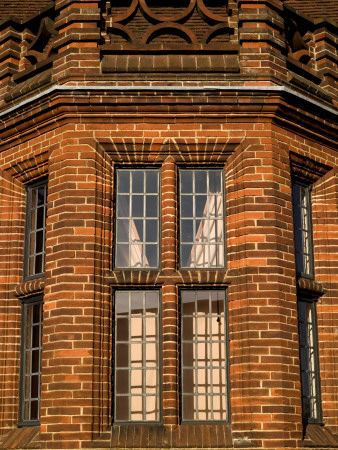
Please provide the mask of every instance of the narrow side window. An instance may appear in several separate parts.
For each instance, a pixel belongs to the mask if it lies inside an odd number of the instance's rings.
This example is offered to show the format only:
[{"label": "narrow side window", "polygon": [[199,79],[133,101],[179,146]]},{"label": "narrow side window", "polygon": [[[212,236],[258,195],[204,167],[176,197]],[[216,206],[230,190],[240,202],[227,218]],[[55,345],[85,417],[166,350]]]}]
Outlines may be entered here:
[{"label": "narrow side window", "polygon": [[313,249],[312,232],[311,203],[311,185],[306,185],[295,180],[292,185],[293,222],[294,224],[294,243],[295,249],[296,271],[299,276],[304,276],[313,278],[314,274]]},{"label": "narrow side window", "polygon": [[21,350],[21,371],[20,414],[20,425],[25,426],[38,425],[40,417],[40,392],[41,370],[42,331],[42,315],[43,307],[42,296],[36,296],[22,303],[22,327]]},{"label": "narrow side window", "polygon": [[43,275],[45,268],[45,241],[46,221],[47,199],[47,180],[27,186],[26,226],[25,258],[24,271],[25,279],[31,279]]},{"label": "narrow side window", "polygon": [[299,338],[300,360],[301,383],[302,399],[302,411],[303,421],[307,423],[316,422],[321,422],[321,407],[320,384],[319,359],[318,352],[318,345],[316,315],[316,304],[314,299],[301,296],[298,299],[298,320]]}]

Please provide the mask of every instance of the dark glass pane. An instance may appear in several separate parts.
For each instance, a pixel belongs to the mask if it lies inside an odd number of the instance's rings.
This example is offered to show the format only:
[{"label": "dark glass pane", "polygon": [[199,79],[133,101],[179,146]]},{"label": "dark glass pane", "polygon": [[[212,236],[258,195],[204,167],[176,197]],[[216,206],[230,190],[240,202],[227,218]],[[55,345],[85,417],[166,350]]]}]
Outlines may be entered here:
[{"label": "dark glass pane", "polygon": [[153,292],[149,291],[151,292],[146,292],[146,313],[152,312],[153,313],[158,314],[158,298],[159,296],[158,292],[154,291]]},{"label": "dark glass pane", "polygon": [[[28,231],[32,232],[36,230],[37,224],[37,211],[36,209],[32,209],[31,211],[31,215],[30,230]],[[31,254],[34,250],[34,246],[33,249],[31,252]]]},{"label": "dark glass pane", "polygon": [[181,242],[193,242],[194,238],[193,221],[193,220],[189,219],[191,220],[182,220],[181,223]]},{"label": "dark glass pane", "polygon": [[31,351],[32,359],[32,373],[39,373],[40,371],[40,353],[38,349]]},{"label": "dark glass pane", "polygon": [[129,401],[128,397],[117,396],[115,400],[116,404],[115,405],[115,420],[120,421],[128,421],[129,419]]},{"label": "dark glass pane", "polygon": [[38,189],[38,197],[37,206],[43,205],[45,202],[45,196],[46,188],[47,187],[43,186],[39,188]]},{"label": "dark glass pane", "polygon": [[192,198],[189,196],[182,196],[181,199],[181,216],[184,217],[193,217],[193,205]]},{"label": "dark glass pane", "polygon": [[39,404],[38,400],[35,400],[31,401],[31,415],[30,420],[38,420],[39,418]]},{"label": "dark glass pane", "polygon": [[129,242],[129,226],[130,222],[129,219],[118,219],[117,222],[117,242]]},{"label": "dark glass pane", "polygon": [[196,195],[195,200],[195,213],[196,217],[201,217],[206,216],[207,212],[206,208],[207,204],[207,196],[201,195]]},{"label": "dark glass pane", "polygon": [[188,245],[181,245],[181,264],[183,267],[187,267],[189,266],[191,261],[190,262],[191,257],[192,245],[190,244]]},{"label": "dark glass pane", "polygon": [[127,244],[117,244],[116,247],[116,266],[119,267],[128,267],[129,265],[129,245]]},{"label": "dark glass pane", "polygon": [[40,254],[35,257],[35,274],[39,274],[43,272],[42,263],[42,255]]},{"label": "dark glass pane", "polygon": [[194,337],[193,330],[194,320],[196,320],[192,317],[183,317],[182,323],[183,329],[183,340],[192,340]]},{"label": "dark glass pane", "polygon": [[117,188],[119,193],[130,193],[130,171],[118,171],[118,173]]},{"label": "dark glass pane", "polygon": [[151,217],[158,217],[158,207],[157,209],[158,201],[158,196],[146,196],[146,217],[150,218]]},{"label": "dark glass pane", "polygon": [[147,220],[146,223],[146,242],[157,242],[158,240],[158,221],[156,220]]},{"label": "dark glass pane", "polygon": [[129,322],[127,318],[121,317],[123,318],[117,318],[116,323],[116,337],[117,341],[128,341],[129,339]]},{"label": "dark glass pane", "polygon": [[115,297],[115,314],[121,314],[126,315],[124,314],[129,314],[129,293],[127,292],[119,291],[121,292],[116,292]]},{"label": "dark glass pane", "polygon": [[126,195],[118,195],[117,200],[117,216],[120,217],[129,217],[129,199],[130,197]]},{"label": "dark glass pane", "polygon": [[31,232],[33,233],[30,233],[30,238],[29,236],[30,241],[29,250],[29,254],[31,255],[35,253],[35,242],[36,236],[35,232]]},{"label": "dark glass pane", "polygon": [[[133,220],[131,225],[132,231],[132,241],[135,242],[143,241],[144,240],[143,227],[143,220],[138,219],[140,220],[135,219],[134,222]],[[133,226],[134,224],[134,228]]]},{"label": "dark glass pane", "polygon": [[158,193],[158,172],[152,171],[146,171],[146,192],[149,193]]},{"label": "dark glass pane", "polygon": [[215,314],[223,314],[224,312],[224,305],[225,293],[222,291],[210,291],[211,296],[212,308],[212,313]]},{"label": "dark glass pane", "polygon": [[143,193],[144,191],[144,172],[142,171],[133,171],[132,174],[132,192],[135,193]]},{"label": "dark glass pane", "polygon": [[206,193],[207,191],[207,171],[195,171],[195,192],[198,193]]},{"label": "dark glass pane", "polygon": [[119,368],[128,367],[129,365],[129,344],[116,344],[116,348],[115,361],[116,367]]},{"label": "dark glass pane", "polygon": [[129,370],[116,370],[115,373],[115,387],[116,393],[122,394],[123,393],[129,393]]},{"label": "dark glass pane", "polygon": [[144,217],[144,208],[143,201],[144,197],[140,195],[133,195],[132,198],[132,217]]},{"label": "dark glass pane", "polygon": [[182,291],[182,297],[181,295],[182,301],[182,313],[185,314],[194,314],[195,312],[195,291]]},{"label": "dark glass pane", "polygon": [[[187,369],[187,368],[183,370],[183,384],[182,389],[183,387],[183,393],[193,393],[194,391],[194,373],[193,369]],[[191,364],[188,365],[191,366]]]},{"label": "dark glass pane", "polygon": [[39,394],[39,375],[32,375],[31,378],[31,398],[38,398]]},{"label": "dark glass pane", "polygon": [[157,255],[157,245],[146,244],[146,258],[150,267],[156,267],[158,266]]},{"label": "dark glass pane", "polygon": [[44,241],[44,235],[43,230],[39,230],[41,231],[37,231],[36,236],[36,253],[41,253],[43,251]]},{"label": "dark glass pane", "polygon": [[36,348],[40,346],[40,326],[38,325],[36,325],[32,327],[32,335],[33,339],[32,346],[34,348]]},{"label": "dark glass pane", "polygon": [[142,291],[138,292],[136,291],[131,293],[131,314],[138,314],[143,313],[143,293]]},{"label": "dark glass pane", "polygon": [[31,194],[31,206],[33,209],[36,208],[37,204],[37,190],[38,189],[34,188],[30,190]]},{"label": "dark glass pane", "polygon": [[[25,364],[26,362],[25,370],[25,374],[30,374],[32,370],[31,357],[31,351],[27,351],[26,353]],[[28,347],[31,345],[26,346]]]},{"label": "dark glass pane", "polygon": [[24,410],[24,420],[30,420],[30,403],[29,401],[25,401]]},{"label": "dark glass pane", "polygon": [[209,174],[209,192],[212,193],[221,193],[222,191],[222,175],[221,171],[210,171]]},{"label": "dark glass pane", "polygon": [[40,229],[44,227],[45,210],[44,207],[39,207],[37,210],[37,229]]},{"label": "dark glass pane", "polygon": [[41,303],[37,303],[33,305],[32,304],[33,313],[32,320],[33,318],[33,323],[39,323],[41,320]]},{"label": "dark glass pane", "polygon": [[183,396],[183,420],[187,421],[191,421],[194,420],[195,409],[194,404],[194,397],[192,396]]},{"label": "dark glass pane", "polygon": [[181,180],[180,178],[181,184],[181,192],[184,193],[191,193],[193,192],[192,187],[192,172],[188,171],[182,171],[181,174]]}]

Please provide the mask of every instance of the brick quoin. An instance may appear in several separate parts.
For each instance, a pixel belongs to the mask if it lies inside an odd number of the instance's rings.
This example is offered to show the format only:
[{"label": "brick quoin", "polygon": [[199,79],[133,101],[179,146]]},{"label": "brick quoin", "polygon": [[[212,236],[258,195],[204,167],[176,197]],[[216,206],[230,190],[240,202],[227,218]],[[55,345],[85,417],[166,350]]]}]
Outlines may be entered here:
[{"label": "brick quoin", "polygon": [[[338,447],[337,325],[338,314],[337,91],[337,9],[333,1],[304,3],[297,0],[246,0],[215,2],[199,0],[170,5],[140,0],[127,5],[89,0],[34,0],[28,7],[0,5],[0,278],[0,448],[78,449],[83,448],[148,448],[301,449]],[[159,319],[157,360],[159,422],[115,419],[118,360],[115,291],[159,292]],[[183,345],[182,290],[225,292],[226,312],[216,320],[225,324],[224,357],[220,373],[224,375],[227,420],[185,420],[183,393],[209,392],[210,380],[201,387],[191,376],[189,389],[183,374]],[[181,210],[182,168],[194,171],[219,170],[223,177],[225,262],[211,267],[184,267],[180,244],[185,231],[180,226]],[[158,267],[117,265],[119,203],[117,169],[143,172],[156,168],[159,178]],[[45,266],[43,272],[27,277],[27,254],[36,248],[29,239],[32,210],[29,191],[47,179],[47,188],[44,244]],[[302,205],[311,220],[303,217],[303,236],[308,236],[314,272],[299,271],[295,255],[295,184],[308,193],[312,207]],[[39,382],[29,370],[29,305],[43,297],[41,353],[38,363]],[[306,330],[314,339],[315,357],[305,354],[299,309],[304,302],[316,312],[315,328]],[[305,388],[304,363],[317,364],[311,389],[319,412],[306,412]],[[39,418],[23,408],[38,386]],[[211,317],[203,333],[214,333]],[[209,360],[203,362],[212,369],[214,346]]]}]

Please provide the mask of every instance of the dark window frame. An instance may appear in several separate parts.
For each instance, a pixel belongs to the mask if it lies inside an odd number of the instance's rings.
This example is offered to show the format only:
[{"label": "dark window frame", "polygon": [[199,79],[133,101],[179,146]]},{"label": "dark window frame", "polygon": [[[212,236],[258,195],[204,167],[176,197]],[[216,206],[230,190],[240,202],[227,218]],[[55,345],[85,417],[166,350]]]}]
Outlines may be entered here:
[{"label": "dark window frame", "polygon": [[[227,249],[226,242],[227,238],[226,233],[226,221],[227,217],[226,210],[226,185],[225,180],[224,165],[212,165],[208,166],[194,165],[189,166],[186,164],[177,164],[178,173],[177,182],[177,205],[178,209],[177,214],[177,230],[178,248],[177,269],[180,270],[199,271],[199,270],[203,271],[226,270],[227,266]],[[224,261],[222,266],[208,267],[196,267],[184,266],[182,265],[181,236],[182,232],[181,231],[181,173],[184,171],[220,171],[222,179],[222,197],[223,229],[223,255]]]},{"label": "dark window frame", "polygon": [[[298,292],[297,299],[297,308],[298,330],[299,347],[300,369],[301,390],[302,410],[302,419],[304,424],[318,424],[323,425],[321,394],[321,389],[320,370],[318,336],[317,313],[317,302],[318,298],[310,294],[303,292]],[[304,413],[306,412],[305,399],[310,398],[304,392],[305,388],[303,382],[302,374],[310,371],[304,369],[304,366],[309,367],[311,363],[308,355],[306,362],[303,360],[302,349],[307,349],[309,345],[305,346],[301,344],[301,333],[300,329],[303,323],[305,324],[306,330],[306,336],[308,336],[308,328],[307,330],[308,322],[300,321],[300,304],[303,303],[310,306],[312,317],[312,330],[314,367],[315,381],[314,380],[316,393],[314,397],[317,403],[318,415],[316,418]],[[310,387],[311,382],[309,378],[307,382]]]},{"label": "dark window frame", "polygon": [[[24,258],[24,281],[30,280],[43,277],[45,273],[45,251],[46,229],[47,206],[48,186],[48,179],[44,177],[44,178],[30,184],[26,186],[26,210],[25,233]],[[30,249],[30,236],[32,228],[31,218],[32,206],[32,194],[33,190],[37,189],[42,186],[45,186],[46,190],[46,201],[44,204],[45,214],[44,218],[43,237],[42,262],[42,271],[38,273],[34,274],[29,274],[30,256],[31,256]],[[36,237],[34,241],[36,247]],[[35,249],[33,254],[35,255]]]},{"label": "dark window frame", "polygon": [[[292,200],[293,222],[294,248],[295,262],[297,277],[302,277],[312,279],[314,279],[314,256],[313,235],[312,212],[312,199],[311,195],[312,189],[312,183],[304,181],[297,178],[292,178]],[[295,205],[295,186],[305,189],[308,205],[308,214],[307,227],[309,251],[309,270],[307,273],[304,269],[304,254],[306,254],[304,250],[304,231],[300,228],[296,228],[296,207],[301,221],[302,217],[301,205]],[[301,267],[299,267],[298,258],[298,254],[302,259]],[[301,245],[296,239],[302,239]],[[300,248],[300,250],[296,249]]]},{"label": "dark window frame", "polygon": [[[20,373],[19,398],[19,427],[23,427],[36,426],[40,425],[40,412],[41,390],[41,376],[42,372],[41,367],[42,342],[43,328],[43,295],[39,294],[22,300],[21,328]],[[26,389],[27,385],[26,380],[27,373],[26,369],[27,361],[27,347],[29,352],[38,349],[39,353],[38,372],[32,372],[32,367],[27,375],[31,378],[33,373],[35,377],[38,374],[38,396],[36,397],[26,396]],[[39,347],[33,347],[33,342],[29,348],[26,346],[27,334],[27,330],[29,326],[31,327],[34,325],[39,327]],[[38,400],[38,419],[25,418],[25,410],[26,398],[30,403],[33,397]],[[27,309],[30,307],[34,307],[34,305],[40,305],[40,322],[33,322],[33,316],[31,324],[27,324],[28,317],[28,313]],[[29,386],[31,390],[31,380]],[[30,366],[33,364],[31,359]],[[31,333],[32,338],[33,340],[33,333]]]},{"label": "dark window frame", "polygon": [[[162,189],[161,178],[162,170],[162,166],[158,165],[154,165],[150,166],[148,164],[144,165],[138,165],[116,165],[114,172],[114,211],[115,211],[113,223],[114,247],[112,258],[113,264],[113,270],[134,271],[139,271],[160,270],[161,266],[161,209]],[[158,173],[158,215],[157,219],[158,223],[158,240],[157,244],[158,246],[157,253],[158,263],[156,267],[140,267],[122,266],[118,266],[116,262],[117,258],[116,254],[118,241],[117,236],[117,223],[118,215],[117,217],[118,197],[118,186],[117,182],[118,178],[118,171],[142,171],[144,172],[148,170]]]},{"label": "dark window frame", "polygon": [[[231,423],[231,410],[230,393],[231,389],[230,372],[230,364],[229,325],[228,294],[227,288],[219,286],[197,286],[195,287],[183,287],[179,288],[179,345],[178,354],[179,352],[179,418],[181,424],[204,425],[216,424],[227,424]],[[183,330],[182,317],[183,316],[182,311],[182,291],[188,291],[192,292],[197,291],[223,291],[225,295],[224,303],[225,337],[225,353],[226,366],[225,370],[226,380],[226,420],[184,420],[183,415],[183,367],[182,334]]]},{"label": "dark window frame", "polygon": [[[112,332],[112,358],[111,365],[112,369],[111,374],[111,391],[112,395],[111,412],[111,422],[113,426],[128,425],[161,425],[163,421],[162,398],[163,400],[162,383],[162,317],[163,319],[162,310],[162,292],[159,287],[149,288],[145,286],[126,286],[124,287],[118,287],[113,289],[113,309]],[[158,366],[158,389],[159,411],[159,421],[129,421],[115,420],[115,371],[116,367],[115,360],[115,322],[116,318],[115,311],[115,295],[117,291],[125,292],[150,291],[158,292]]]}]

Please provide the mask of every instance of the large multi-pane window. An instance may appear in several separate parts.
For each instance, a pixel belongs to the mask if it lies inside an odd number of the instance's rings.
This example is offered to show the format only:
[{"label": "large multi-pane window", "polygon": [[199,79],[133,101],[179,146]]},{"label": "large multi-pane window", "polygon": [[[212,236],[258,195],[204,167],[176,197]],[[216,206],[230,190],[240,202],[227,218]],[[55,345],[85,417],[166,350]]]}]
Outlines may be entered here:
[{"label": "large multi-pane window", "polygon": [[126,291],[118,290],[115,292],[114,337],[114,422],[158,422],[160,418],[160,390],[159,329],[159,317],[160,313],[159,302],[159,290],[138,290]]},{"label": "large multi-pane window", "polygon": [[21,368],[20,425],[34,425],[39,423],[40,413],[40,392],[42,333],[42,296],[36,296],[31,299],[24,301],[22,305],[22,317]]},{"label": "large multi-pane window", "polygon": [[317,334],[316,323],[316,304],[313,298],[304,296],[298,297],[298,316],[299,338],[300,360],[301,383],[302,395],[302,408],[303,420],[307,422],[320,422],[321,418],[320,383]]},{"label": "large multi-pane window", "polygon": [[24,271],[25,279],[30,279],[41,275],[44,273],[45,259],[45,233],[46,225],[45,221],[46,217],[47,195],[47,179],[33,184],[27,187],[27,198],[26,221],[26,234],[25,257]]},{"label": "large multi-pane window", "polygon": [[302,276],[313,277],[314,272],[313,259],[312,227],[311,212],[311,185],[307,185],[297,181],[294,181],[292,185],[293,220],[294,224],[294,240],[295,250],[296,270],[298,274]]},{"label": "large multi-pane window", "polygon": [[148,169],[121,169],[117,171],[117,188],[116,207],[117,205],[115,264],[116,268],[156,268],[159,264],[159,174],[158,170]]},{"label": "large multi-pane window", "polygon": [[226,306],[225,290],[181,290],[181,385],[182,421],[224,421],[228,419],[228,383]]},{"label": "large multi-pane window", "polygon": [[208,269],[220,267],[224,267],[224,195],[222,170],[216,169],[205,170],[201,169],[190,170],[183,168],[180,172],[180,181],[179,185],[180,193],[180,263],[181,267],[185,268]]}]

